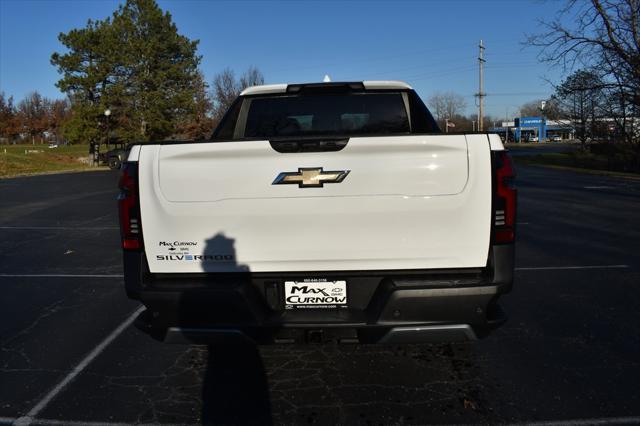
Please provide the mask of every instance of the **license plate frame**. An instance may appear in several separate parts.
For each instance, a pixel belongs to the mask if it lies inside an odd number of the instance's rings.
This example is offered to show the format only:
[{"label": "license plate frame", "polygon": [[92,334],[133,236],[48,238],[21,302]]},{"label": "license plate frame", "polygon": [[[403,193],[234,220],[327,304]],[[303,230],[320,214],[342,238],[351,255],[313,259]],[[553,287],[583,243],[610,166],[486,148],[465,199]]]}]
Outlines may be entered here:
[{"label": "license plate frame", "polygon": [[284,281],[283,289],[284,291],[284,305],[286,310],[305,309],[344,309],[348,308],[348,286],[346,280],[319,279],[308,280],[305,279],[301,280],[290,280]]}]

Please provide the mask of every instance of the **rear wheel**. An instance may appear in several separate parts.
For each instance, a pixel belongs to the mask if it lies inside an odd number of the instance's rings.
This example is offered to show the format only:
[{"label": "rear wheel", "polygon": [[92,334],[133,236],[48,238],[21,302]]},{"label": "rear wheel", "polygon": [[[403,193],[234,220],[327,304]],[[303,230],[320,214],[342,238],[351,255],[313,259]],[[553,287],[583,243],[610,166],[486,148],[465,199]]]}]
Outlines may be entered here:
[{"label": "rear wheel", "polygon": [[121,162],[118,157],[110,157],[108,160],[108,165],[110,169],[115,170],[120,168]]}]

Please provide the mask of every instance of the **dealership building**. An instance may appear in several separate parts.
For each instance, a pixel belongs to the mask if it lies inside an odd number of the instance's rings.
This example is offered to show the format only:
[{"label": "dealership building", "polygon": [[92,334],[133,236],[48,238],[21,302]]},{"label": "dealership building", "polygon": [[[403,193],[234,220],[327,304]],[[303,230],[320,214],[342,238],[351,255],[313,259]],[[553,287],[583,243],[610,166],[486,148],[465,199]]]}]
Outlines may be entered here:
[{"label": "dealership building", "polygon": [[502,122],[501,126],[490,128],[489,132],[501,134],[505,141],[514,141],[519,142],[534,141],[538,142],[550,140],[574,139],[575,130],[570,120],[548,120],[544,117],[539,116],[537,117],[519,117],[511,121]]}]

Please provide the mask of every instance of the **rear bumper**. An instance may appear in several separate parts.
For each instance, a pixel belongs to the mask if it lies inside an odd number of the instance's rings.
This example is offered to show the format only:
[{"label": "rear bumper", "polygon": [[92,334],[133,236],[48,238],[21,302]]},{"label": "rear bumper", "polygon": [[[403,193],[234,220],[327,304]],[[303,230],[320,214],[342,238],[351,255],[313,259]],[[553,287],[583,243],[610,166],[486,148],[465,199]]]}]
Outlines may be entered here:
[{"label": "rear bumper", "polygon": [[[349,272],[241,274],[155,275],[146,270],[143,253],[125,252],[125,280],[129,296],[141,301],[147,308],[136,321],[137,327],[159,340],[174,343],[200,343],[248,341],[264,344],[332,341],[346,343],[408,343],[476,340],[505,322],[506,317],[497,302],[499,297],[511,289],[513,278],[513,246],[493,246],[488,266],[477,270],[373,271]],[[286,278],[347,279],[349,299],[349,309],[284,310],[282,283]]]},{"label": "rear bumper", "polygon": [[[373,343],[392,344],[415,343],[459,342],[477,340],[477,336],[471,327],[465,323],[455,325],[429,325],[406,327],[388,327],[375,334],[373,339],[365,333],[356,332],[367,330],[361,327],[357,329],[347,329],[352,333],[336,333],[337,330],[329,330],[321,328],[292,329],[295,333],[290,332],[279,336],[276,332],[272,337],[266,339],[270,343],[320,343],[328,341],[334,341],[340,343]],[[163,341],[167,343],[178,343],[182,344],[219,342],[240,343],[264,343],[264,339],[255,339],[255,333],[247,333],[240,329],[169,327],[166,331]],[[266,330],[261,330],[261,335],[264,336]]]}]

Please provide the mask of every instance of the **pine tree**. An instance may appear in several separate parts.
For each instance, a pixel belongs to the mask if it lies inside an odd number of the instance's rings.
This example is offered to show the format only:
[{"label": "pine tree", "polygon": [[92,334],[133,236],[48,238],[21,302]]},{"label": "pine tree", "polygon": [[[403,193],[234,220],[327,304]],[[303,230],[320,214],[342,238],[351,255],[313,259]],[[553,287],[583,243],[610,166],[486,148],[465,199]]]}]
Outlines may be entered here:
[{"label": "pine tree", "polygon": [[85,28],[73,30],[58,37],[61,42],[68,50],[66,54],[54,53],[51,60],[63,77],[57,84],[60,89],[68,94],[72,104],[73,114],[65,126],[65,134],[73,141],[98,141],[106,136],[104,110],[111,109],[110,126],[116,136],[123,141],[145,141],[162,139],[176,133],[179,123],[193,111],[198,82],[198,67],[201,58],[196,53],[198,41],[193,41],[179,34],[170,14],[161,10],[154,0],[127,0],[111,17],[101,21],[89,21]]}]

